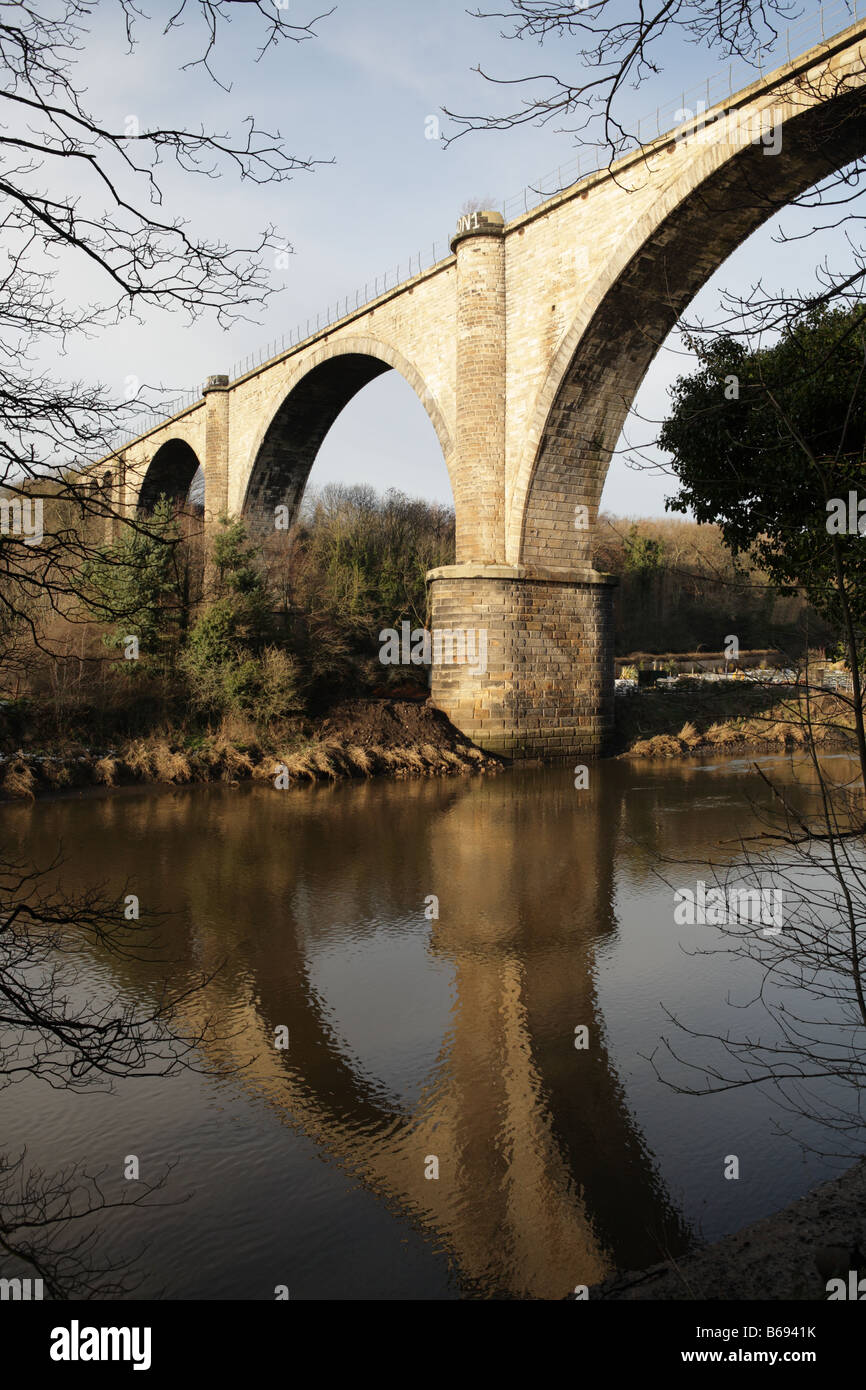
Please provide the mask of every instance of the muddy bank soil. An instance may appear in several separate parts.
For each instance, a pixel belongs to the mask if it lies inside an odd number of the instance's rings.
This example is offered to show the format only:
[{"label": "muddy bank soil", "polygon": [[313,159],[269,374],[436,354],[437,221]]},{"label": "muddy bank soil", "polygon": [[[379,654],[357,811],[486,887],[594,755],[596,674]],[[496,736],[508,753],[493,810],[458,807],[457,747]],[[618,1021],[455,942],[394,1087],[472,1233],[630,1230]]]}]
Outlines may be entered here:
[{"label": "muddy bank soil", "polygon": [[354,699],[334,707],[320,721],[308,720],[269,736],[248,731],[240,736],[227,727],[205,735],[169,730],[143,738],[133,738],[99,749],[79,743],[28,745],[0,735],[0,799],[29,798],[40,794],[96,785],[110,786],[151,782],[176,784],[213,781],[272,780],[281,775],[294,782],[380,775],[399,777],[497,771],[504,763],[474,746],[442,713],[422,700]]},{"label": "muddy bank soil", "polygon": [[333,707],[317,726],[318,737],[339,740],[364,747],[376,746],[386,748],[406,747],[430,743],[437,747],[455,750],[470,745],[470,741],[448,720],[447,716],[426,701],[387,699],[353,699]]}]

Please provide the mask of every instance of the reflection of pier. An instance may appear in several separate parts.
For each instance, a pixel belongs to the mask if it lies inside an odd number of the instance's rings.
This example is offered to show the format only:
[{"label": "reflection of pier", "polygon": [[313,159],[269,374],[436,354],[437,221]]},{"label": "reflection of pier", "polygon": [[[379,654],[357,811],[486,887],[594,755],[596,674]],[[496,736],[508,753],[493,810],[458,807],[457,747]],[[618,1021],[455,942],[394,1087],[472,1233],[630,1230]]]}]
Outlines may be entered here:
[{"label": "reflection of pier", "polygon": [[[187,826],[189,885],[218,895],[226,922],[244,923],[245,935],[227,972],[197,1001],[196,1014],[233,1029],[232,1057],[246,1063],[239,1078],[363,1183],[446,1247],[465,1291],[516,1297],[559,1297],[610,1272],[615,1249],[646,1263],[684,1245],[684,1230],[666,1201],[605,1049],[593,982],[593,942],[616,927],[611,911],[612,845],[617,810],[602,793],[576,792],[542,775],[518,791],[508,780],[348,789],[272,800],[280,852],[245,798],[219,803],[219,834],[225,850],[215,870],[212,838]],[[430,949],[453,964],[453,1022],[415,1113],[409,1114],[351,1057],[311,979],[314,950],[350,920],[396,921],[422,909],[427,892],[438,892],[441,917],[431,924]],[[308,865],[322,863],[324,834],[340,849],[338,890],[322,893],[308,880]],[[260,885],[259,902],[271,902],[279,933],[257,929],[244,896],[244,880]],[[227,951],[224,935],[198,934],[193,947],[197,966],[215,964]],[[554,860],[533,852],[534,833],[543,819],[548,847],[552,829],[563,852]],[[375,808],[377,857],[371,860],[369,827],[358,800],[367,795]],[[273,1029],[287,1023],[292,1039],[288,1052],[275,1050]],[[574,1048],[574,1028],[583,1023],[591,1029],[589,1051]],[[439,1158],[439,1180],[424,1177],[428,1154]],[[203,900],[200,915],[192,901],[194,920],[206,920],[210,910]]]}]

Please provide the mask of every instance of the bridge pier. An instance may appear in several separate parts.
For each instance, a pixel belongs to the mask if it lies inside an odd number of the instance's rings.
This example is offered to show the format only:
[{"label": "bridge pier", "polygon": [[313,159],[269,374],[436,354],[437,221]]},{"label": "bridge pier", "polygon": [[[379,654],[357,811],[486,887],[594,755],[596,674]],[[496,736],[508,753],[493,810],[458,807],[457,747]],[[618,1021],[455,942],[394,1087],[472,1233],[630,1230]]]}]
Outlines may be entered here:
[{"label": "bridge pier", "polygon": [[205,515],[207,527],[212,528],[220,516],[228,512],[229,446],[229,411],[230,399],[229,376],[225,374],[216,374],[208,377],[201,393],[205,401],[205,447],[202,461],[205,477]]},{"label": "bridge pier", "polygon": [[506,354],[506,293],[504,219],[497,211],[483,211],[462,216],[450,244],[456,256],[456,382],[455,405],[456,466],[453,471],[456,531],[456,557],[458,562],[505,562]]},{"label": "bridge pier", "polygon": [[451,243],[457,268],[456,467],[454,471],[457,563],[428,573],[433,639],[432,700],[462,732],[488,751],[519,757],[591,755],[601,752],[613,725],[613,579],[579,563],[577,568],[507,565],[505,539],[507,366],[505,232],[502,215],[492,210],[463,215]]},{"label": "bridge pier", "polygon": [[468,563],[436,568],[428,573],[434,650],[430,698],[460,730],[487,751],[517,757],[594,756],[603,751],[613,727],[613,594],[616,578],[590,569],[563,569]]}]

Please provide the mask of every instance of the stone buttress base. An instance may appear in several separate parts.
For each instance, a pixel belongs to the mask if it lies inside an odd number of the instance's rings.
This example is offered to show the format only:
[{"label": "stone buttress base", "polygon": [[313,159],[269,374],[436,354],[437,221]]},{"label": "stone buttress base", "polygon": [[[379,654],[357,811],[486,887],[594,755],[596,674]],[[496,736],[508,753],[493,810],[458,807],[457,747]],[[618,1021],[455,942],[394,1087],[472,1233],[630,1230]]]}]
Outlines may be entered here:
[{"label": "stone buttress base", "polygon": [[430,698],[462,732],[487,751],[518,757],[595,756],[603,751],[613,728],[614,675],[613,648],[613,592],[617,579],[590,569],[547,569],[493,565],[464,564],[437,568],[428,573],[434,650]]}]

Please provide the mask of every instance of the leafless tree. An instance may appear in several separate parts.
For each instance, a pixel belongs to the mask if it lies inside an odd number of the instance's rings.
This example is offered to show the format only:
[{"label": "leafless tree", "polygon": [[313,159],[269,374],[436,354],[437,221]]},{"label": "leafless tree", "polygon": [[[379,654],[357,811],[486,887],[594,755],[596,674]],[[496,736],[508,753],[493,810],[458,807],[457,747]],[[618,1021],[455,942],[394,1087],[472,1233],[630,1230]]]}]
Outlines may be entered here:
[{"label": "leafless tree", "polygon": [[556,119],[573,121],[567,129],[579,142],[605,145],[613,158],[634,138],[623,110],[624,96],[661,72],[678,42],[708,50],[728,63],[733,57],[757,66],[760,57],[772,54],[782,28],[802,13],[800,6],[787,0],[657,0],[656,4],[621,5],[617,0],[511,0],[502,10],[479,9],[471,12],[477,19],[506,21],[511,27],[499,32],[509,41],[531,41],[541,48],[547,40],[575,39],[571,75],[546,71],[518,78],[498,78],[478,67],[474,69],[492,85],[530,91],[517,106],[501,114],[463,115],[446,111],[457,127],[446,143],[474,130],[505,130],[528,124],[546,124]]},{"label": "leafless tree", "polygon": [[[161,44],[167,64],[175,56],[181,27],[197,46],[184,67],[200,64],[220,84],[219,61],[225,26],[242,12],[261,31],[259,56],[282,41],[299,43],[313,37],[317,18],[291,23],[288,11],[265,0],[180,0],[164,22],[151,19],[131,0],[49,0],[38,5],[6,3],[0,3],[0,225],[4,253],[0,276],[0,499],[4,521],[0,538],[0,639],[41,641],[44,613],[75,615],[84,563],[119,514],[109,466],[93,471],[154,404],[154,393],[144,383],[123,401],[98,382],[63,381],[44,363],[55,360],[73,340],[157,312],[179,312],[189,321],[207,314],[222,326],[256,313],[272,294],[266,253],[288,245],[269,225],[246,245],[234,246],[196,231],[172,206],[167,176],[172,167],[183,176],[279,185],[320,161],[290,154],[280,133],[262,129],[252,116],[234,134],[172,126],[141,129],[135,117],[116,128],[90,107],[77,75],[95,20],[121,16],[127,44],[133,48],[142,26],[162,23]],[[42,533],[26,535],[26,510],[37,493],[45,500]],[[95,300],[76,292],[77,283],[98,286]],[[146,526],[146,519],[126,519],[131,526]]]},{"label": "leafless tree", "polygon": [[[143,25],[159,24],[166,63],[175,55],[180,31],[196,34],[197,52],[184,66],[200,65],[222,86],[219,60],[226,24],[241,13],[259,26],[259,56],[282,41],[297,43],[313,37],[318,16],[292,23],[287,10],[263,0],[178,0],[165,20],[152,21],[132,0],[52,0],[0,4],[0,229],[3,241],[0,302],[0,661],[11,661],[27,644],[42,643],[45,613],[77,616],[85,567],[117,519],[147,530],[147,518],[125,518],[99,464],[154,403],[146,385],[122,402],[100,383],[61,380],[47,365],[76,339],[155,312],[178,311],[189,321],[208,314],[222,325],[256,313],[272,293],[265,257],[286,242],[269,226],[244,246],[233,246],[196,232],[171,206],[166,171],[172,168],[184,176],[281,184],[319,162],[290,154],[280,134],[262,129],[252,117],[235,134],[158,125],[143,131],[134,120],[117,129],[89,107],[77,73],[95,18],[120,15],[130,49]],[[97,889],[75,898],[51,885],[54,865],[43,871],[2,858],[0,862],[0,1089],[27,1077],[72,1090],[110,1085],[120,1078],[171,1074],[197,1065],[202,1034],[185,1029],[182,1016],[187,991],[165,987],[157,999],[138,1007],[110,989],[101,1001],[84,999],[75,984],[75,964],[84,949],[107,959],[158,957],[153,923],[125,921],[122,904]],[[24,1154],[0,1157],[0,1252],[42,1277],[51,1296],[111,1296],[124,1288],[123,1273],[101,1255],[98,1233],[100,1215],[117,1206],[149,1202],[162,1183],[136,1185],[133,1197],[118,1202],[105,1195],[99,1176],[72,1167],[49,1175],[27,1166]],[[24,519],[34,498],[44,501],[43,526],[28,528]],[[100,284],[95,301],[76,294],[76,270],[81,283]]]},{"label": "leafless tree", "polygon": [[[680,1093],[698,1096],[758,1087],[783,1116],[795,1120],[797,1141],[815,1150],[814,1127],[821,1129],[820,1151],[838,1158],[863,1155],[866,1116],[866,861],[863,853],[862,796],[841,778],[833,779],[811,742],[806,752],[814,774],[801,789],[783,789],[756,765],[772,794],[772,806],[758,813],[758,831],[730,846],[727,862],[713,869],[712,886],[721,893],[714,929],[719,944],[691,950],[696,957],[723,955],[731,960],[738,983],[728,996],[732,1025],[723,1034],[698,1029],[679,1011],[664,1007],[674,1032],[661,1038],[650,1060],[663,1083]],[[812,1139],[802,1139],[802,1119],[814,1129]],[[779,907],[778,920],[769,909]]]}]

